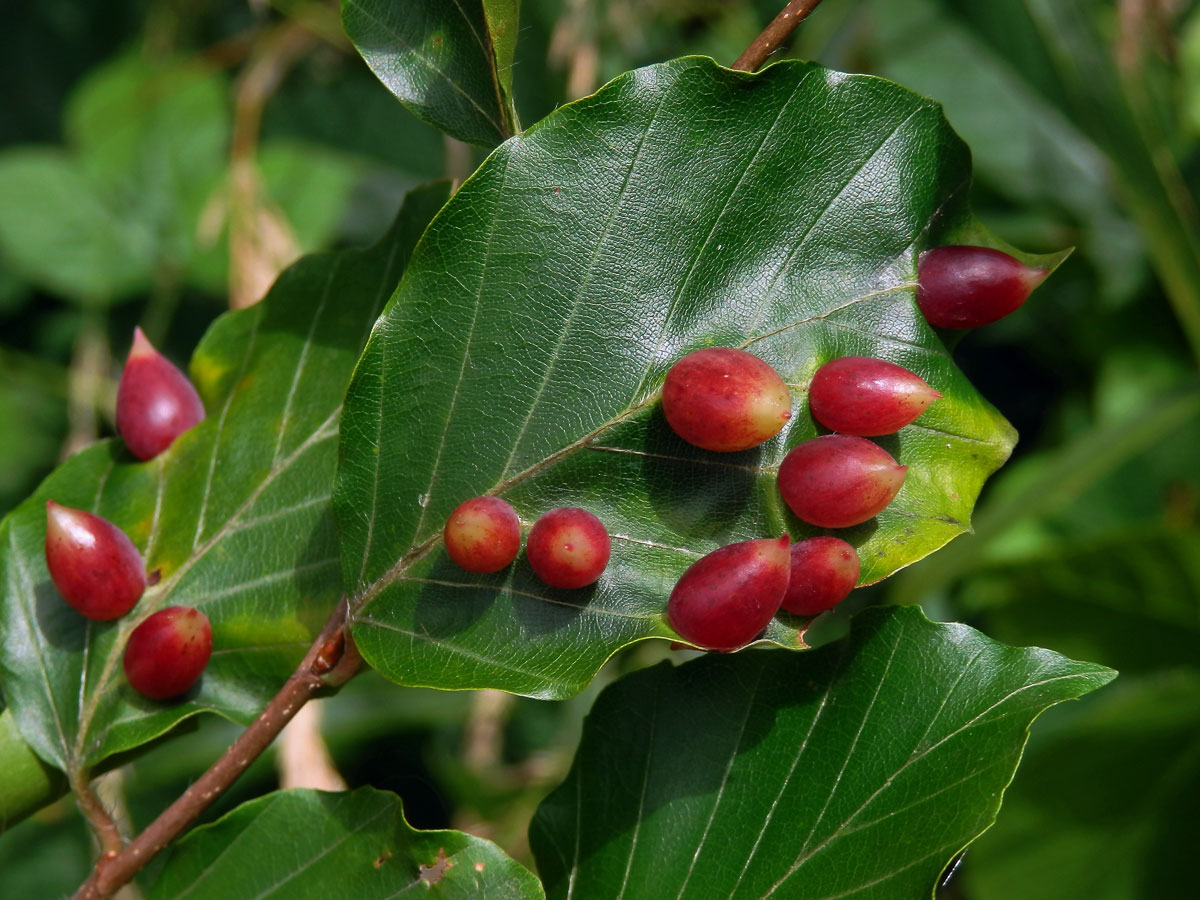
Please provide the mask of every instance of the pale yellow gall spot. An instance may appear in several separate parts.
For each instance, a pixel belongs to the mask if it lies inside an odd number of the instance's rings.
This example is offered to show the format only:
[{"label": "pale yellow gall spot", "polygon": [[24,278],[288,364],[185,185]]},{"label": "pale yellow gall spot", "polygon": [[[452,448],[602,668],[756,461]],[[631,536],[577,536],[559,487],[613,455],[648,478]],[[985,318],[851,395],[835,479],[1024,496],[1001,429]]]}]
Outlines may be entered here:
[{"label": "pale yellow gall spot", "polygon": [[229,367],[222,362],[210,356],[197,354],[192,360],[189,367],[192,379],[202,397],[213,397],[218,393],[221,381],[229,371]]}]

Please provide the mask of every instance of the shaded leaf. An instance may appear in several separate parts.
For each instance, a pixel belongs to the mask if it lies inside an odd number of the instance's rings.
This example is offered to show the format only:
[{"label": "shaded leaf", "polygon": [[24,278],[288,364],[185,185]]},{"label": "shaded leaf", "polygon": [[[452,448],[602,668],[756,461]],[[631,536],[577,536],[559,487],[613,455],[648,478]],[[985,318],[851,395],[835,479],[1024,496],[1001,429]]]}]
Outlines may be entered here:
[{"label": "shaded leaf", "polygon": [[187,835],[172,853],[150,895],[151,900],[243,900],[353,897],[362,900],[415,896],[469,900],[534,900],[545,896],[537,879],[490,842],[456,831],[414,831],[404,819],[399,797],[364,787],[351,792],[333,794],[307,790],[278,792],[244,804],[215,823]]},{"label": "shaded leaf", "polygon": [[1106,297],[1128,300],[1141,283],[1145,253],[1135,227],[1120,212],[1105,154],[1058,104],[1041,93],[1030,68],[998,51],[996,42],[948,12],[940,0],[871,0],[869,16],[874,26],[870,32],[878,57],[873,70],[944,103],[948,119],[971,147],[976,177],[1023,209],[1049,202],[1066,211],[1087,230],[1080,249],[1101,274],[1096,284]]},{"label": "shaded leaf", "polygon": [[[305,258],[283,274],[261,305],[219,318],[196,350],[190,372],[205,402],[208,417],[153,461],[138,464],[117,440],[100,443],[67,461],[0,525],[0,680],[23,737],[44,760],[68,771],[90,766],[115,752],[139,746],[199,711],[214,711],[241,722],[249,721],[289,674],[340,594],[336,544],[329,501],[342,397],[352,369],[371,324],[396,281],[420,232],[448,195],[445,184],[413,193],[388,237],[369,249]],[[98,512],[127,531],[161,581],[150,588],[132,613],[111,623],[87,622],[64,603],[49,580],[44,561],[45,499]],[[199,685],[177,702],[154,702],[136,695],[123,679],[120,659],[129,631],[151,611],[173,603],[200,607],[212,622],[215,652]]]},{"label": "shaded leaf", "polygon": [[1125,670],[1142,671],[1200,663],[1200,530],[1161,528],[1112,534],[1099,539],[1044,541],[1042,551],[976,568],[965,581],[958,595],[964,611],[981,619],[990,634],[1008,642],[1045,644]]},{"label": "shaded leaf", "polygon": [[1115,673],[1043,650],[1007,648],[964,626],[931,623],[917,609],[876,609],[857,616],[849,639],[806,655],[764,651],[708,657],[675,668],[665,663],[626,677],[603,693],[590,713],[574,766],[564,785],[546,799],[531,825],[531,843],[550,897],[612,897],[617,884],[630,897],[718,897],[893,898],[927,896],[944,867],[995,818],[1003,791],[1017,766],[1030,724],[1046,707],[1105,685]]},{"label": "shaded leaf", "polygon": [[[692,57],[622,75],[595,95],[561,109],[494,152],[436,219],[372,336],[348,393],[335,502],[358,644],[371,664],[396,681],[447,688],[492,687],[549,698],[575,694],[616,649],[645,637],[674,637],[663,618],[670,587],[691,561],[725,543],[789,533],[795,538],[817,532],[787,513],[774,484],[777,466],[789,447],[816,435],[804,392],[814,370],[830,357],[862,353],[895,361],[918,373],[944,395],[919,422],[878,441],[910,468],[896,502],[874,520],[843,532],[863,556],[863,583],[880,580],[965,532],[980,485],[1006,459],[1014,439],[1011,428],[965,379],[913,303],[916,256],[922,247],[981,231],[965,207],[969,156],[934,104],[886,81],[787,62],[750,76]],[[613,561],[594,589],[553,592],[537,581],[523,558],[499,575],[471,576],[451,564],[440,548],[440,532],[450,511],[465,498],[499,492],[514,505],[526,527],[552,506],[580,505],[598,514],[614,537]],[[747,346],[781,371],[797,398],[790,427],[763,447],[736,454],[714,454],[685,445],[667,427],[656,402],[666,370],[684,351],[711,344]],[[795,648],[805,622],[788,618],[771,624],[766,638]]]},{"label": "shaded leaf", "polygon": [[[511,65],[516,36],[516,3],[491,3],[490,17],[485,17],[483,0],[414,0],[401,4],[383,0],[342,0],[342,21],[347,34],[376,76],[411,112],[457,139],[489,147],[507,138],[514,130],[511,102]],[[500,75],[493,38],[497,38],[507,63]]]},{"label": "shaded leaf", "polygon": [[1200,805],[1200,680],[1194,670],[1140,680],[1122,679],[1110,689],[1075,708],[1056,710],[1040,725],[1011,788],[1006,792],[1004,816],[970,851],[963,867],[963,881],[972,900],[1121,900],[1191,896],[1195,887],[1195,811]]},{"label": "shaded leaf", "polygon": [[944,15],[957,18],[981,35],[984,42],[1009,59],[1013,71],[1027,77],[1032,87],[1065,112],[1109,158],[1111,173],[1121,187],[1122,200],[1142,232],[1145,247],[1195,356],[1200,357],[1200,221],[1179,164],[1171,149],[1172,138],[1163,127],[1145,78],[1136,70],[1122,71],[1113,56],[1111,40],[1101,33],[1099,22],[1110,20],[1108,6],[1089,0],[1000,0],[984,4],[960,4],[939,0]]},{"label": "shaded leaf", "polygon": [[67,405],[68,371],[65,367],[7,346],[0,346],[0,420],[11,433],[21,435],[21,440],[0,441],[0,509],[10,509],[23,499],[33,485],[52,469],[67,426]]}]

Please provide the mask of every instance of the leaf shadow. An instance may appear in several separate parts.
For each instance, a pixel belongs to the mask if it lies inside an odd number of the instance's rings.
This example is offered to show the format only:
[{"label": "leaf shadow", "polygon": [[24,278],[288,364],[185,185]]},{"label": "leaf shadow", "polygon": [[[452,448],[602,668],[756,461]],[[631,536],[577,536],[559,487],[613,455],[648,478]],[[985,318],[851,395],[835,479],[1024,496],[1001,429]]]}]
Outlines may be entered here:
[{"label": "leaf shadow", "polygon": [[659,518],[675,532],[690,537],[724,542],[755,496],[755,486],[762,473],[762,447],[731,453],[718,453],[693,447],[677,436],[666,421],[660,405],[656,405],[644,423],[642,471],[650,502]]},{"label": "leaf shadow", "polygon": [[513,592],[513,612],[520,622],[523,634],[540,636],[562,630],[574,624],[583,613],[598,590],[598,583],[575,589],[561,589],[548,586],[536,575],[523,554],[517,562],[513,571],[510,586]]},{"label": "leaf shadow", "polygon": [[320,632],[333,607],[339,600],[342,592],[341,563],[317,568],[307,565],[313,561],[330,559],[338,556],[338,540],[332,504],[327,504],[313,524],[308,539],[296,556],[293,581],[299,600],[297,614],[314,639]]},{"label": "leaf shadow", "polygon": [[71,607],[61,596],[50,580],[37,583],[34,589],[34,613],[39,631],[44,640],[60,651],[72,654],[84,652],[89,636],[89,624],[100,628],[111,627],[106,623],[98,622],[92,623]]}]

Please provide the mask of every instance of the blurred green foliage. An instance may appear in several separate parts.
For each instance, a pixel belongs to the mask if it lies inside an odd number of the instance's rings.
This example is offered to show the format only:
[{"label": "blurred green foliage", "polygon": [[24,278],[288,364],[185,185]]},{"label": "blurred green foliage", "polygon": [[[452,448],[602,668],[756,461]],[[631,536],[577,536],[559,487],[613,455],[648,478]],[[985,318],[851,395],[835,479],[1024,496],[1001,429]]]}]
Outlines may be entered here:
[{"label": "blurred green foliage", "polygon": [[[935,617],[969,621],[1000,640],[1044,646],[1124,670],[1117,686],[1045,715],[995,828],[974,844],[946,894],[963,899],[1185,897],[1200,785],[1200,461],[1200,395],[1194,325],[1200,288],[1195,190],[1200,168],[1200,4],[1091,0],[827,0],[794,37],[788,54],[895,79],[938,100],[974,152],[976,213],[1007,241],[1035,252],[1075,246],[1077,251],[1017,315],[964,338],[955,354],[972,381],[1022,432],[1014,461],[994,478],[976,514],[977,531],[869,593],[871,601],[919,602]],[[0,509],[18,503],[67,449],[108,432],[114,380],[134,325],[140,322],[175,360],[185,360],[206,326],[228,303],[233,136],[250,127],[259,205],[301,251],[365,243],[384,230],[406,189],[438,176],[466,174],[478,160],[405,112],[336,33],[336,8],[314,1],[181,0],[95,4],[50,0],[9,9],[0,74],[9,89],[0,116]],[[492,837],[527,862],[524,827],[536,802],[563,776],[587,706],[611,671],[640,666],[665,650],[640,647],[619,657],[591,690],[568,704],[511,699],[490,706],[472,695],[399,690],[368,676],[353,682],[329,708],[326,726],[335,759],[351,785],[370,783],[399,791],[415,826],[456,825]],[[783,0],[524,0],[512,75],[516,104],[525,125],[630,67],[695,52],[729,64],[777,11]],[[13,896],[57,896],[80,882],[92,856],[86,831],[65,800],[0,837],[0,866]],[[150,750],[120,775],[131,817],[142,826],[209,763],[234,733],[226,723],[202,722],[188,739]],[[246,72],[286,29],[317,33],[305,52],[277,63],[258,118],[247,110]],[[271,761],[265,758],[206,819],[273,785]],[[498,730],[488,753],[467,752],[482,720]]]}]

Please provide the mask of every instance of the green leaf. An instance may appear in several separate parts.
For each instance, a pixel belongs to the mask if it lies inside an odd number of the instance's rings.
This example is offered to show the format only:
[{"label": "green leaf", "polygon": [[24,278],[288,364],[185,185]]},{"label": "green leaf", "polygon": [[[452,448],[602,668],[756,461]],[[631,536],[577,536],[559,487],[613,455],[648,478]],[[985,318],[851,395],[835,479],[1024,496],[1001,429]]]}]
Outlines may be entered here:
[{"label": "green leaf", "polygon": [[1007,648],[964,626],[931,623],[917,609],[873,609],[856,617],[850,639],[805,655],[766,651],[707,657],[676,668],[666,663],[626,677],[602,693],[589,716],[576,760],[566,782],[544,801],[531,826],[531,843],[550,898],[612,897],[618,884],[635,897],[723,897],[888,898],[927,896],[947,863],[994,820],[1003,791],[1017,766],[1030,724],[1047,706],[1082,695],[1108,682],[1116,673],[1042,650]]},{"label": "green leaf", "polygon": [[109,302],[146,290],[160,267],[181,268],[195,253],[197,223],[225,171],[230,119],[225,78],[189,61],[150,62],[138,56],[121,57],[91,73],[73,93],[64,122],[72,153],[55,148],[15,148],[0,158],[0,249],[24,275],[57,293],[90,302]]},{"label": "green leaf", "polygon": [[[191,715],[209,710],[243,723],[251,719],[291,671],[341,593],[330,497],[342,396],[373,319],[399,278],[413,244],[448,194],[445,184],[412,193],[391,233],[373,248],[305,258],[284,273],[261,305],[219,318],[197,349],[190,370],[209,416],[153,461],[136,463],[118,441],[103,442],[70,459],[0,525],[0,680],[23,737],[44,760],[69,772],[88,767],[114,753],[142,745]],[[88,622],[66,605],[49,580],[44,559],[46,499],[100,513],[127,531],[161,581],[149,589],[133,613],[111,623]],[[123,681],[121,656],[129,631],[151,611],[173,603],[199,607],[212,622],[215,652],[199,686],[176,703],[141,698]]]},{"label": "green leaf", "polygon": [[152,60],[133,54],[118,58],[91,73],[72,94],[65,116],[65,131],[78,161],[107,203],[146,245],[152,267],[182,268],[196,255],[201,216],[223,185],[227,164],[232,116],[229,100],[230,88],[226,75],[194,60]]},{"label": "green leaf", "polygon": [[314,251],[329,244],[346,212],[347,204],[358,177],[358,167],[345,156],[327,151],[317,146],[283,141],[264,141],[259,151],[259,166],[267,192],[273,201],[278,204],[286,220],[292,228],[299,246],[306,251]]},{"label": "green leaf", "polygon": [[[511,99],[511,67],[516,37],[516,2],[492,3],[486,18],[483,0],[412,0],[401,5],[387,0],[342,0],[342,19],[346,33],[375,75],[413,114],[460,140],[489,147],[507,138],[515,130]],[[504,67],[498,69],[498,56]]]},{"label": "green leaf", "polygon": [[193,831],[173,851],[149,896],[153,900],[268,900],[325,900],[331,896],[369,900],[413,896],[468,900],[536,900],[545,896],[537,879],[490,842],[456,831],[415,831],[404,819],[399,797],[365,787],[345,794],[303,790],[278,792],[244,804],[213,824]]},{"label": "green leaf", "polygon": [[0,771],[4,772],[3,780],[4,790],[0,790],[0,835],[26,815],[35,811],[63,793],[66,786],[61,774],[47,766],[32,751],[22,738],[16,726],[11,710],[3,709],[0,703]]},{"label": "green leaf", "polygon": [[[895,504],[871,521],[842,533],[863,556],[863,583],[876,582],[966,532],[979,486],[1006,459],[1015,437],[1007,423],[970,385],[914,305],[916,254],[931,242],[978,230],[964,204],[970,178],[968,154],[935,105],[890,82],[789,62],[750,76],[692,57],[632,72],[507,142],[468,180],[431,226],[389,307],[376,327],[348,392],[335,502],[356,639],[369,662],[394,681],[447,688],[491,687],[548,698],[575,694],[617,648],[647,637],[674,638],[663,616],[671,586],[690,563],[723,544],[788,532],[795,538],[817,532],[789,515],[775,488],[776,467],[790,447],[817,434],[804,400],[808,380],[821,363],[837,355],[864,354],[893,360],[920,374],[945,395],[917,423],[878,441],[910,468]],[[450,564],[439,543],[442,525],[458,502],[492,492],[512,502],[526,527],[552,506],[583,506],[598,514],[614,537],[613,561],[595,589],[553,592],[537,581],[523,559],[499,575],[473,576]],[[701,452],[673,436],[656,403],[667,367],[687,350],[712,344],[747,346],[781,371],[798,398],[789,429],[760,448],[735,454]],[[766,638],[796,648],[806,622],[790,618],[772,623]]]},{"label": "green leaf", "polygon": [[153,248],[143,232],[111,206],[76,160],[56,148],[13,148],[0,155],[0,251],[14,270],[56,294],[92,302],[107,302],[136,291],[148,284],[152,268]]},{"label": "green leaf", "polygon": [[52,361],[5,346],[0,346],[0,420],[11,434],[21,434],[21,440],[0,441],[0,509],[10,509],[23,499],[33,485],[52,469],[67,423],[68,369]]},{"label": "green leaf", "polygon": [[[194,228],[194,213],[225,167],[230,131],[229,85],[225,76],[195,61],[151,61],[137,54],[119,58],[92,72],[73,93],[65,115],[65,130],[69,141],[89,175],[112,196],[113,201],[124,203],[165,241],[188,241],[185,228]],[[182,206],[193,215],[191,221],[180,215]]]},{"label": "green leaf", "polygon": [[520,0],[482,0],[483,9],[493,50],[494,66],[502,94],[509,108],[513,110],[515,123],[515,106],[513,102],[513,69],[519,33],[519,14]]},{"label": "green leaf", "polygon": [[1080,247],[1101,274],[1097,285],[1107,297],[1124,298],[1137,289],[1143,276],[1144,249],[1135,228],[1119,211],[1108,164],[1100,147],[1030,80],[1034,73],[1001,53],[990,36],[979,33],[946,9],[942,0],[870,0],[871,36],[878,57],[872,70],[942,102],[950,122],[971,147],[976,178],[1020,208],[1054,206],[1065,210],[1087,230]]},{"label": "green leaf", "polygon": [[[1078,432],[1068,444],[1040,457],[1027,458],[995,483],[996,491],[975,518],[977,533],[971,540],[956,543],[921,566],[903,573],[894,586],[893,602],[916,603],[947,589],[954,581],[1012,553],[1004,553],[1002,544],[1013,541],[1020,528],[1055,517],[1064,520],[1060,530],[1073,537],[1095,529],[1097,522],[1123,527],[1138,516],[1128,510],[1114,517],[1108,512],[1123,505],[1113,487],[1124,488],[1137,476],[1137,500],[1166,489],[1186,467],[1190,458],[1161,472],[1148,471],[1147,457],[1152,450],[1171,449],[1169,437],[1190,432],[1200,420],[1200,386],[1187,384],[1140,402],[1124,416]],[[1070,514],[1090,507],[1090,512],[1076,521]]]},{"label": "green leaf", "polygon": [[965,581],[959,594],[961,606],[971,615],[980,617],[990,634],[1010,642],[1048,644],[1073,655],[1095,659],[1127,671],[1146,671],[1197,663],[1200,640],[1200,529],[1140,528],[1095,539],[1044,541],[1041,550],[975,569]]},{"label": "green leaf", "polygon": [[972,900],[1108,900],[1187,897],[1195,891],[1195,811],[1200,805],[1200,675],[1183,670],[1149,679],[1127,680],[1071,709],[1056,710],[1041,723],[1012,786],[1006,794],[1004,816],[972,848],[963,867],[964,886]]}]

